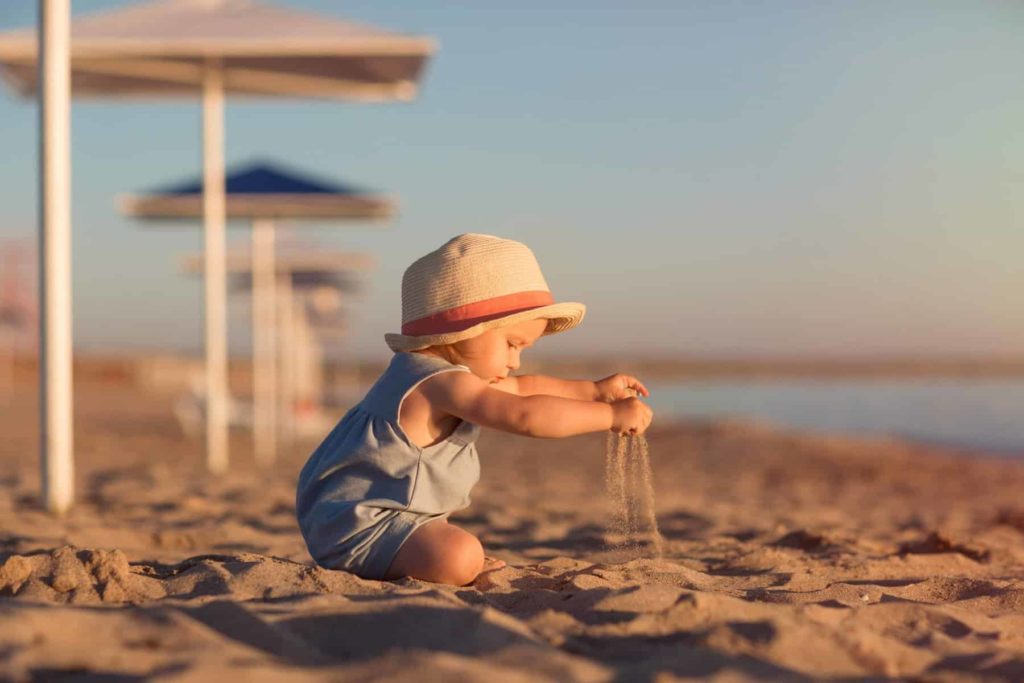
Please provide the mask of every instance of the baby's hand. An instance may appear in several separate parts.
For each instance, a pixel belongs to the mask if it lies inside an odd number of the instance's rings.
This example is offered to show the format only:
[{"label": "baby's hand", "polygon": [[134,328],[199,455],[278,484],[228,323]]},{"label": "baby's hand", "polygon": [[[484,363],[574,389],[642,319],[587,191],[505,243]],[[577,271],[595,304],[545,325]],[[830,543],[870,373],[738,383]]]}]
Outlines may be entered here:
[{"label": "baby's hand", "polygon": [[653,418],[653,410],[637,398],[633,397],[619,400],[612,402],[613,416],[613,422],[611,431],[621,434],[642,434],[649,426]]},{"label": "baby's hand", "polygon": [[611,402],[626,398],[641,396],[649,396],[649,390],[636,378],[625,374],[617,373],[596,382],[597,394],[597,400],[605,402]]}]

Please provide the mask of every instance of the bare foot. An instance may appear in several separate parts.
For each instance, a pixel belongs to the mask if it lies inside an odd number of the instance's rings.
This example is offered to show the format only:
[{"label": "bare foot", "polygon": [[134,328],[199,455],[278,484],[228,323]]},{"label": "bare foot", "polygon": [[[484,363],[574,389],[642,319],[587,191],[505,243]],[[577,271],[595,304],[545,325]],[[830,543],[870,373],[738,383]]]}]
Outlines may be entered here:
[{"label": "bare foot", "polygon": [[502,560],[488,556],[485,556],[483,566],[480,572],[480,574],[500,569],[506,566],[506,563]]},{"label": "bare foot", "polygon": [[472,583],[478,590],[486,591],[496,586],[494,579],[491,578],[491,574],[500,569],[506,566],[505,562],[496,558],[485,556],[482,568]]}]

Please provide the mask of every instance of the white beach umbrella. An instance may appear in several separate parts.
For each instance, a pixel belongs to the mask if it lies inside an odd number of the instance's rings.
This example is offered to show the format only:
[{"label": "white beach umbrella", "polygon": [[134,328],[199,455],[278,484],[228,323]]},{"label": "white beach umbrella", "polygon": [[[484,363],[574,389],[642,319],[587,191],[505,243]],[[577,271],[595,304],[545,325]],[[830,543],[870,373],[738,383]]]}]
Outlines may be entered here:
[{"label": "white beach umbrella", "polygon": [[[278,374],[278,346],[289,341],[288,326],[283,327],[280,341],[277,332],[279,317],[274,310],[278,301],[277,284],[283,278],[275,275],[275,221],[280,219],[324,221],[379,220],[390,218],[394,213],[394,202],[391,198],[342,183],[297,172],[273,162],[261,161],[248,164],[226,174],[226,214],[229,219],[251,220],[252,263],[253,415],[252,429],[255,457],[258,463],[269,466],[276,458],[279,394],[289,395],[291,377],[286,373]],[[121,213],[162,223],[202,217],[202,178],[192,178],[141,194],[118,197]]]},{"label": "white beach umbrella", "polygon": [[[281,412],[281,435],[287,444],[295,437],[295,410],[298,398],[311,400],[313,405],[319,405],[323,383],[322,349],[312,330],[306,304],[311,302],[315,294],[329,287],[336,293],[351,291],[355,286],[355,275],[372,267],[373,259],[365,254],[320,247],[306,246],[282,250],[273,258],[271,279],[276,283],[272,294],[263,294],[264,298],[273,296],[274,304],[272,312],[279,330],[275,340],[271,365],[280,368],[280,373],[269,373],[266,363],[262,369],[264,375],[278,374],[281,380],[271,401],[261,401],[254,379],[253,434],[264,441],[256,451],[257,460],[266,463],[274,456],[273,446],[279,436],[268,431],[277,427],[277,411]],[[260,270],[266,266],[257,256],[258,245],[254,242],[252,252],[234,248],[228,252],[226,262],[227,271],[238,277],[243,289],[252,286],[254,297],[258,292]],[[199,254],[186,257],[181,264],[184,271],[194,273],[203,272],[203,260]]]},{"label": "white beach umbrella", "polygon": [[72,366],[71,337],[72,331],[70,265],[70,57],[70,0],[39,0],[39,32],[28,34],[27,39],[35,44],[41,83],[39,90],[39,177],[40,199],[39,230],[40,249],[39,294],[40,351],[41,429],[40,464],[43,502],[50,511],[62,514],[69,508],[74,496],[74,477],[72,451],[72,409],[71,380]]},{"label": "white beach umbrella", "polygon": [[[39,39],[32,29],[0,33],[0,75],[23,96],[43,92],[42,176],[53,180],[43,184],[43,225],[69,226],[68,79],[75,97],[203,97],[205,340],[207,373],[207,462],[216,473],[227,468],[225,274],[224,268],[223,103],[225,95],[326,98],[368,102],[407,101],[413,98],[426,61],[436,45],[432,39],[386,32],[371,27],[244,0],[157,0],[75,19],[70,25],[70,47],[68,43],[68,0],[40,0],[45,9]],[[44,322],[43,387],[47,417],[44,423],[43,458],[60,461],[59,473],[52,473],[44,463],[44,492],[56,477],[66,481],[60,488],[70,492],[71,445],[70,372],[70,258],[67,238],[55,242],[45,241],[43,318],[64,321],[51,327]],[[46,495],[48,508],[61,511],[70,505],[70,494]],[[47,44],[43,35],[64,36]],[[41,54],[46,69],[37,70]]]}]

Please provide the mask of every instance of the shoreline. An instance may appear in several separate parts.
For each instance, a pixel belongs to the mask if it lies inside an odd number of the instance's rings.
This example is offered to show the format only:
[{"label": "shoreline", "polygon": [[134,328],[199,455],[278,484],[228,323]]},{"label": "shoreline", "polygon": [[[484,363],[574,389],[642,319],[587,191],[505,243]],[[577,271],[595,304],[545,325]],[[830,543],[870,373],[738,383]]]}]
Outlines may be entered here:
[{"label": "shoreline", "polygon": [[[898,356],[871,358],[812,356],[801,358],[763,356],[735,357],[694,356],[634,358],[630,359],[600,355],[563,357],[542,355],[524,359],[521,371],[593,377],[618,372],[637,374],[647,381],[718,380],[768,381],[787,378],[833,380],[837,379],[980,378],[1024,378],[1024,357],[924,357]],[[180,372],[203,367],[202,353],[164,350],[140,351],[76,351],[73,359],[76,375],[133,381],[155,365]],[[379,375],[387,365],[389,355],[376,358],[358,358],[350,360],[327,359],[324,369],[329,379],[362,378]],[[30,380],[38,371],[37,356],[17,350],[13,357],[13,369],[19,381]],[[250,355],[232,353],[228,361],[234,381],[249,381]]]},{"label": "shoreline", "polygon": [[[621,371],[636,374],[655,391],[660,383],[672,390],[689,381],[698,390],[704,385],[741,384],[754,387],[795,382],[826,387],[835,382],[879,383],[935,380],[944,384],[963,380],[1004,381],[1013,383],[1024,380],[1024,359],[963,359],[946,361],[902,359],[855,361],[832,359],[828,361],[718,360],[672,360],[676,367],[667,374],[648,373],[643,361],[636,367],[584,358],[566,362],[537,359],[526,361],[520,373],[551,372],[560,376],[598,377],[602,372]],[[141,354],[131,355],[76,355],[74,373],[77,382],[123,385],[161,397],[183,395],[202,378],[203,364],[201,357]],[[975,457],[987,452],[1001,458],[1024,457],[1024,444],[935,437],[859,427],[828,429],[785,422],[783,418],[760,418],[755,415],[720,416],[697,412],[686,414],[664,405],[658,407],[661,422],[672,412],[672,419],[739,419],[776,424],[780,429],[793,428],[824,436],[832,435],[902,438],[922,445],[947,447]],[[334,387],[327,410],[338,417],[363,395],[385,366],[371,363],[339,364],[329,364],[324,378],[326,386]],[[251,370],[247,358],[233,358],[230,367],[229,379],[232,393],[244,401],[251,392]],[[37,380],[34,360],[23,355],[16,359],[13,376],[15,392],[35,393]]]},{"label": "shoreline", "polygon": [[892,433],[852,432],[831,429],[821,430],[791,425],[771,420],[745,417],[711,416],[685,417],[672,416],[659,419],[661,428],[668,429],[701,426],[746,426],[755,430],[827,441],[831,442],[844,441],[853,444],[903,444],[931,452],[940,453],[973,461],[981,460],[1006,461],[1024,461],[1024,449],[1003,448],[981,444],[971,444],[938,438],[932,439]]},{"label": "shoreline", "polygon": [[478,442],[482,473],[470,506],[451,517],[509,565],[459,589],[416,581],[376,582],[313,566],[296,527],[294,481],[315,443],[285,450],[273,468],[256,468],[246,432],[232,432],[230,471],[216,478],[205,471],[201,439],[184,438],[171,416],[172,395],[146,394],[132,384],[90,379],[76,384],[76,505],[64,520],[40,510],[36,398],[30,389],[0,415],[0,616],[0,677],[20,682],[70,672],[80,676],[301,681],[450,678],[482,683],[498,680],[609,682],[615,680],[900,678],[1014,680],[1024,671],[1024,462],[959,454],[953,450],[890,439],[825,436],[736,420],[656,422],[648,434],[657,516],[665,547],[660,558],[647,545],[625,552],[613,545],[604,480],[605,434],[561,439],[528,439],[484,429]]},{"label": "shoreline", "polygon": [[775,421],[754,418],[702,416],[698,417],[674,417],[660,419],[661,428],[671,430],[705,426],[713,428],[734,426],[749,427],[756,431],[832,442],[842,442],[872,446],[888,444],[900,444],[932,453],[973,461],[1024,462],[1024,449],[1002,449],[998,447],[970,444],[947,440],[911,436],[892,433],[848,432],[837,430],[820,430],[790,425]]}]

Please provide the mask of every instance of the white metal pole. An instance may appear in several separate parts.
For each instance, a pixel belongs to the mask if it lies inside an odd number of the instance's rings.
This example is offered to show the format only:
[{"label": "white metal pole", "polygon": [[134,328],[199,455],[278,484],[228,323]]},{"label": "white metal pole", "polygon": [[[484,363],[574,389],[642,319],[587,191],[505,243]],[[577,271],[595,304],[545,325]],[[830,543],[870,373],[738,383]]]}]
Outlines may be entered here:
[{"label": "white metal pole", "polygon": [[0,405],[6,407],[10,404],[14,391],[14,343],[12,339],[7,339],[12,335],[2,334],[0,337]]},{"label": "white metal pole", "polygon": [[304,314],[305,306],[305,298],[302,292],[293,293],[294,304],[291,327],[292,346],[291,344],[292,380],[295,403],[299,411],[305,411],[307,402],[309,385],[307,368],[308,360],[305,318]]},{"label": "white metal pole", "polygon": [[71,250],[70,238],[70,13],[69,0],[40,0],[39,67],[41,84],[40,127],[40,301],[40,343],[41,471],[43,500],[49,511],[62,515],[71,507],[74,496],[72,382]]},{"label": "white metal pole", "polygon": [[0,332],[0,368],[0,405],[7,407],[14,396],[16,344],[16,336],[11,332]]},{"label": "white metal pole", "polygon": [[310,322],[307,310],[307,298],[298,298],[295,314],[296,341],[294,358],[295,368],[296,396],[304,411],[317,410],[321,407],[322,396],[320,376],[322,364],[322,355]]},{"label": "white metal pole", "polygon": [[308,336],[307,345],[310,358],[310,395],[318,418],[322,413],[325,395],[324,390],[324,356],[323,345],[315,330],[311,328],[307,315],[306,320]]},{"label": "white metal pole", "polygon": [[252,256],[253,388],[253,434],[255,459],[259,464],[267,466],[273,463],[276,457],[277,425],[277,370],[275,329],[276,325],[275,302],[276,297],[275,246],[274,224],[271,220],[262,219],[253,221],[252,234]]},{"label": "white metal pole", "polygon": [[293,402],[296,407],[295,428],[293,433],[297,435],[300,430],[298,425],[300,419],[305,420],[308,416],[310,401],[308,325],[306,313],[306,299],[302,293],[295,293],[292,298],[293,304],[292,318],[290,322],[290,333],[292,340],[291,352],[292,356],[292,387]]},{"label": "white metal pole", "polygon": [[293,348],[294,344],[293,309],[295,305],[290,271],[278,275],[277,297],[278,335],[278,362],[280,363],[279,388],[281,424],[281,441],[290,448],[294,445],[295,429],[295,408]]},{"label": "white metal pole", "polygon": [[219,60],[210,59],[206,64],[203,88],[203,156],[204,174],[203,197],[204,225],[204,298],[206,377],[206,438],[207,464],[210,472],[221,473],[228,468],[228,382],[227,367],[225,229],[226,220],[224,166],[224,100],[222,67]]},{"label": "white metal pole", "polygon": [[310,321],[310,317],[305,305],[301,309],[299,322],[303,329],[302,333],[303,343],[299,362],[304,364],[304,401],[307,408],[317,417],[322,413],[324,397],[324,373],[323,350],[320,340]]}]

